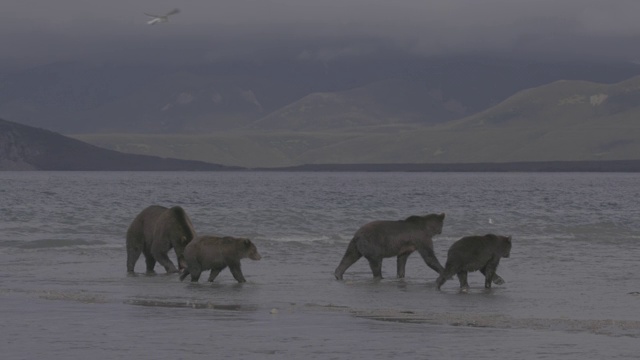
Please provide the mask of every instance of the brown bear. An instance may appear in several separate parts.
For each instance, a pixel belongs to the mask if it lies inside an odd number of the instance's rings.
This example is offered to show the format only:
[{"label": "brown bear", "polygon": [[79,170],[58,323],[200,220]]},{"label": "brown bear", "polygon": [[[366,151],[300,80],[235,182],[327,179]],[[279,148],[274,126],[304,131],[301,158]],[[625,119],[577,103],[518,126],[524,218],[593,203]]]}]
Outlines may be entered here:
[{"label": "brown bear", "polygon": [[393,221],[374,221],[366,224],[358,229],[350,243],[340,263],[334,273],[336,279],[342,280],[344,272],[353,264],[363,256],[368,260],[374,278],[382,278],[382,259],[397,256],[397,277],[402,279],[405,275],[405,268],[407,260],[410,254],[417,250],[427,265],[440,274],[443,269],[433,250],[433,236],[441,234],[445,213],[441,214],[430,214],[423,216],[411,216],[403,220]]},{"label": "brown bear", "polygon": [[240,283],[246,282],[241,270],[240,259],[247,258],[254,260],[260,260],[261,256],[256,247],[249,239],[244,238],[209,236],[199,236],[185,247],[185,258],[187,266],[184,272],[181,274],[180,279],[182,282],[190,273],[192,282],[197,282],[202,272],[211,269],[210,275],[208,281],[212,283],[219,273],[228,266],[234,278]]},{"label": "brown bear", "polygon": [[168,253],[172,247],[177,255],[179,269],[185,268],[184,253],[185,246],[196,236],[191,221],[184,210],[179,206],[168,208],[156,205],[152,205],[144,209],[134,218],[127,231],[126,237],[127,259],[127,271],[132,274],[136,263],[141,253],[145,256],[147,273],[154,273],[154,268],[157,260],[166,270],[168,274],[178,272],[173,262],[169,258]]},{"label": "brown bear", "polygon": [[460,283],[461,291],[467,292],[469,288],[467,280],[467,275],[469,271],[480,271],[485,277],[485,288],[491,288],[491,283],[503,284],[504,280],[496,274],[496,270],[502,257],[509,258],[512,245],[511,237],[490,234],[482,236],[470,236],[464,237],[452,244],[448,252],[448,256],[444,270],[435,282],[438,290],[451,277],[456,273]]}]

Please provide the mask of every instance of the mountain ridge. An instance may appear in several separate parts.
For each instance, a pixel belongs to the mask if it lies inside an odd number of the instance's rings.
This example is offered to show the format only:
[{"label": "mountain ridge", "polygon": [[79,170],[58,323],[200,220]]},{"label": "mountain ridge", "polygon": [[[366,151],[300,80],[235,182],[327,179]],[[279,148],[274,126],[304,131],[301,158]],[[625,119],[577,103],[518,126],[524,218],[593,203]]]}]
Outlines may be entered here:
[{"label": "mountain ridge", "polygon": [[[434,163],[559,161],[633,160],[640,151],[640,125],[636,119],[640,116],[640,76],[612,84],[602,84],[580,81],[561,81],[521,91],[493,107],[464,118],[427,126],[408,124],[380,127],[374,126],[321,132],[289,131],[255,132],[220,132],[195,136],[157,135],[157,141],[145,135],[129,136],[129,144],[146,144],[148,152],[168,156],[252,167],[276,167],[326,163]],[[115,146],[124,151],[136,150],[125,143],[117,141],[118,135],[103,136],[94,134],[75,136],[103,146]],[[171,149],[161,149],[166,142],[176,145]],[[215,156],[226,153],[234,156],[223,159]]]},{"label": "mountain ridge", "polygon": [[[180,65],[71,62],[52,63],[11,73],[0,78],[0,117],[28,125],[68,134],[79,133],[196,133],[237,130],[252,126],[264,129],[284,129],[287,123],[299,123],[309,112],[297,112],[303,99],[307,107],[324,105],[321,93],[339,99],[345,105],[331,107],[347,126],[377,123],[419,123],[430,124],[468,116],[491,107],[520,90],[562,79],[579,79],[613,83],[640,74],[640,65],[627,63],[557,62],[526,61],[521,59],[499,60],[477,56],[466,56],[439,58],[425,58],[409,54],[402,54],[392,57],[364,56],[326,61],[303,60],[299,58],[279,59],[256,59],[252,61],[213,61],[209,63]],[[297,131],[326,130],[328,125],[317,126],[310,120],[311,127],[300,126]],[[269,121],[281,121],[285,125],[271,126]],[[326,121],[332,117],[312,113]],[[283,115],[282,109],[292,110]]]}]

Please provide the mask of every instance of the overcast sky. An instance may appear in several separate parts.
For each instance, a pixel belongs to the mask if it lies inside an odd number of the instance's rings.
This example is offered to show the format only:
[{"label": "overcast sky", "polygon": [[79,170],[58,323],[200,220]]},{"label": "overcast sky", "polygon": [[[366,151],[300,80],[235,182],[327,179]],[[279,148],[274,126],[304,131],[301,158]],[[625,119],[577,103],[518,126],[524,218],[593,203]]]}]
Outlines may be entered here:
[{"label": "overcast sky", "polygon": [[[0,59],[51,61],[85,55],[99,55],[132,52],[136,49],[171,48],[177,42],[203,48],[204,42],[212,47],[195,51],[203,59],[236,52],[240,57],[251,52],[237,45],[244,42],[247,47],[263,46],[294,41],[300,46],[296,56],[300,58],[329,60],[333,57],[373,51],[371,38],[417,54],[431,55],[475,51],[499,51],[504,53],[543,54],[550,56],[605,56],[634,61],[640,59],[640,0],[348,0],[34,0],[1,0],[0,7]],[[182,12],[171,18],[171,23],[148,26],[143,12],[163,13],[178,7]]]}]

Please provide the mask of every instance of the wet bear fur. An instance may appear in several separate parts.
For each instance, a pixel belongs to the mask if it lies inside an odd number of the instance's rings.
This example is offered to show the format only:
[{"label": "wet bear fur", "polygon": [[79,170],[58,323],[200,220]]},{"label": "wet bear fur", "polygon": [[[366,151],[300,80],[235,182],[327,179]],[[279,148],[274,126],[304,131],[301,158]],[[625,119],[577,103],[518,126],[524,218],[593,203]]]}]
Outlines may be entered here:
[{"label": "wet bear fur", "polygon": [[176,206],[169,208],[157,205],[153,205],[144,209],[134,218],[127,231],[126,237],[127,259],[127,273],[134,273],[134,267],[141,253],[145,255],[147,273],[153,273],[156,262],[160,263],[168,273],[175,273],[179,271],[168,256],[168,252],[173,248],[175,251],[180,269],[185,268],[184,253],[185,247],[196,235],[190,219],[182,207]]},{"label": "wet bear fur", "polygon": [[384,220],[373,221],[364,225],[358,229],[348,246],[344,256],[334,273],[336,279],[342,280],[344,272],[360,258],[365,257],[370,265],[374,278],[382,279],[382,258],[397,257],[397,278],[404,278],[406,262],[410,254],[417,250],[429,267],[440,274],[443,269],[433,250],[433,236],[441,234],[445,213],[440,214],[429,214],[422,216],[411,216],[403,220],[394,221]]},{"label": "wet bear fur", "polygon": [[261,256],[256,247],[249,239],[244,238],[209,236],[199,236],[185,248],[185,257],[187,268],[180,277],[180,280],[184,280],[186,276],[191,275],[191,282],[197,282],[202,272],[207,270],[211,270],[208,281],[212,283],[219,273],[228,266],[234,278],[240,283],[246,282],[241,270],[240,260],[246,258],[254,260],[260,260]]},{"label": "wet bear fur", "polygon": [[504,280],[495,273],[502,257],[509,258],[512,245],[511,237],[491,234],[481,236],[472,236],[464,237],[452,244],[448,251],[448,255],[444,270],[440,276],[436,281],[437,290],[450,278],[455,274],[458,278],[460,282],[460,287],[462,291],[468,291],[469,287],[467,280],[467,276],[468,272],[479,271],[485,276],[485,288],[491,288],[491,283],[503,284]]}]

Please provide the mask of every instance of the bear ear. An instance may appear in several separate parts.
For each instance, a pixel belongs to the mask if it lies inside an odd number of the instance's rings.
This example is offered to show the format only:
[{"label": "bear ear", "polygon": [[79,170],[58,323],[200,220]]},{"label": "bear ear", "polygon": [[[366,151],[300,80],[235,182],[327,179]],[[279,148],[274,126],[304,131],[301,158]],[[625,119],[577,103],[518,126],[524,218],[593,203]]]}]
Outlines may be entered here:
[{"label": "bear ear", "polygon": [[445,213],[444,212],[440,214],[440,218],[443,219],[445,218]]},{"label": "bear ear", "polygon": [[506,239],[506,240],[509,244],[510,242],[511,244],[512,238],[511,236],[507,236]]},{"label": "bear ear", "polygon": [[246,238],[245,238],[243,243],[245,243],[243,244],[247,247],[250,247],[252,243],[251,243],[250,239]]}]

